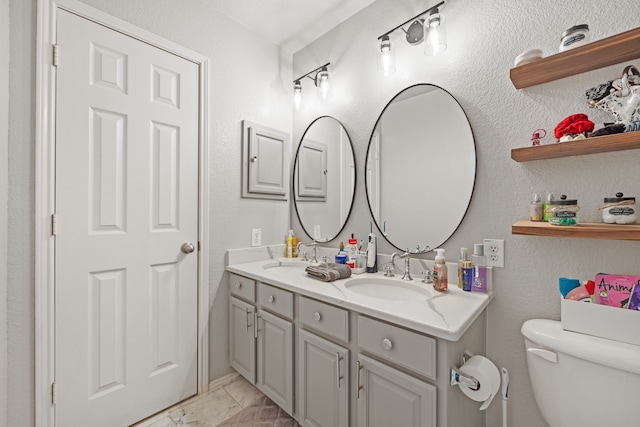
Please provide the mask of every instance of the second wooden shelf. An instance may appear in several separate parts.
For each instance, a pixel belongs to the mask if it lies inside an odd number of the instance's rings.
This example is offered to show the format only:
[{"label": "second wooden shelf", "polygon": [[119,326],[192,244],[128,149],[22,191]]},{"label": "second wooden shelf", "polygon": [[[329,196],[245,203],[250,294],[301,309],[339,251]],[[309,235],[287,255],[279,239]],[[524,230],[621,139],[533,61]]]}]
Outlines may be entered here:
[{"label": "second wooden shelf", "polygon": [[511,149],[511,158],[518,162],[522,162],[545,159],[609,152],[636,149],[640,148],[640,132],[627,132],[617,134],[588,138],[584,140],[571,141],[537,146],[533,146]]},{"label": "second wooden shelf", "polygon": [[617,224],[591,223],[581,223],[575,226],[555,226],[545,222],[525,221],[519,221],[512,225],[512,234],[519,235],[556,237],[582,238],[620,240],[629,240],[636,241],[640,240],[640,225],[636,224],[627,225]]}]

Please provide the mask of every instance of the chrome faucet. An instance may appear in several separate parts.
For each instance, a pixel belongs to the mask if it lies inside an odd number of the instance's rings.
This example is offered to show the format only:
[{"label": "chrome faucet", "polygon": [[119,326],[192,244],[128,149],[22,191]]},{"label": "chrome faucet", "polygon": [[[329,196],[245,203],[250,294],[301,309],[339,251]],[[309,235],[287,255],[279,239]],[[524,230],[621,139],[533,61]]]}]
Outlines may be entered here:
[{"label": "chrome faucet", "polygon": [[405,264],[404,273],[402,280],[409,281],[413,280],[410,273],[410,253],[408,249],[402,254],[395,252],[392,255],[390,264],[393,268],[395,265],[395,258],[400,258],[405,260]]},{"label": "chrome faucet", "polygon": [[296,252],[299,253],[300,247],[301,246],[303,245],[307,247],[311,247],[313,248],[313,252],[312,259],[309,261],[312,263],[318,263],[317,258],[317,242],[314,240],[310,243],[299,242],[296,247]]}]

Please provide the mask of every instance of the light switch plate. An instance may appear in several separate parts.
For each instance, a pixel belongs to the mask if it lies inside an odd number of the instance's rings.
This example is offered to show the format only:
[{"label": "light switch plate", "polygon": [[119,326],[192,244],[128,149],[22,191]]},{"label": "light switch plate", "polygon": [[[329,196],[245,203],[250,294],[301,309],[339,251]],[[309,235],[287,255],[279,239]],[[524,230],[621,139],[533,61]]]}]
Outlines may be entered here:
[{"label": "light switch plate", "polygon": [[251,232],[251,247],[257,247],[261,246],[261,229],[252,229]]},{"label": "light switch plate", "polygon": [[314,225],[313,232],[314,236],[313,237],[314,240],[319,240],[321,237],[321,230],[320,225]]}]

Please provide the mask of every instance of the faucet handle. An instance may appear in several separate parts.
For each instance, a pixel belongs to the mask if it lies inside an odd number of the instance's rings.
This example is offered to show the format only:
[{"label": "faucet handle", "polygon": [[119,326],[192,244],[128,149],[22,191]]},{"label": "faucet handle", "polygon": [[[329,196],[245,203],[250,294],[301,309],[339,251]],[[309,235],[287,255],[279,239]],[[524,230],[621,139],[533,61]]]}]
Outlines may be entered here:
[{"label": "faucet handle", "polygon": [[427,270],[424,273],[424,280],[423,278],[422,282],[428,284],[434,283],[432,281],[432,273],[427,266]]},{"label": "faucet handle", "polygon": [[394,277],[393,270],[395,268],[395,264],[392,262],[387,263],[384,268],[385,272],[384,276],[387,277]]}]

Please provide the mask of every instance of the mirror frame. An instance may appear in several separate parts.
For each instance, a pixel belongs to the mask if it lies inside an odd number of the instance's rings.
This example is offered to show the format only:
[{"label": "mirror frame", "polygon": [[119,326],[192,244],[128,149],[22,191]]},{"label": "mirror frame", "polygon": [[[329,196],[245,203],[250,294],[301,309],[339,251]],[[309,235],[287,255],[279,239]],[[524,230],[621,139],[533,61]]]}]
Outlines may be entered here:
[{"label": "mirror frame", "polygon": [[343,231],[353,211],[358,182],[357,163],[353,141],[344,124],[334,117],[325,115],[316,118],[308,125],[300,139],[296,151],[292,172],[292,199],[298,220],[304,232],[313,240],[313,234],[308,231],[303,222],[300,216],[298,205],[296,190],[297,183],[296,180],[296,172],[298,164],[300,149],[302,147],[302,143],[310,128],[320,119],[327,118],[334,120],[340,125],[348,138],[353,158],[354,171],[353,180],[353,189],[350,207],[344,222],[334,236],[325,240],[321,239],[316,242],[325,243],[335,240]]},{"label": "mirror frame", "polygon": [[[437,85],[429,83],[417,83],[404,88],[394,95],[385,106],[380,113],[371,132],[366,152],[364,174],[365,188],[367,205],[372,219],[375,224],[380,236],[381,236],[393,247],[401,251],[406,251],[406,247],[402,248],[389,240],[380,227],[372,209],[369,194],[369,184],[367,180],[367,166],[371,147],[371,143],[383,115],[388,108],[402,93],[413,88],[421,86],[431,86],[442,91],[451,97],[456,103],[462,112],[468,123],[472,138],[474,154],[474,172],[470,195],[464,212],[460,220],[447,238],[437,246],[429,249],[431,251],[444,245],[456,232],[464,220],[469,209],[475,190],[477,175],[477,168],[478,162],[475,138],[471,124],[465,110],[462,107],[457,99],[447,90]],[[424,253],[413,249],[408,252],[412,254]]]}]

